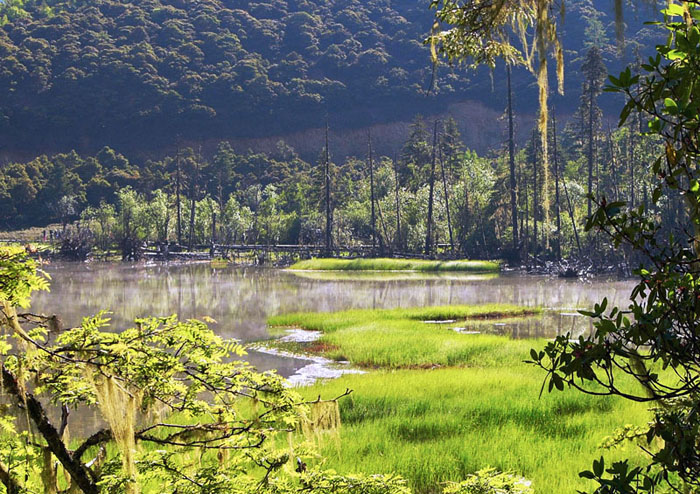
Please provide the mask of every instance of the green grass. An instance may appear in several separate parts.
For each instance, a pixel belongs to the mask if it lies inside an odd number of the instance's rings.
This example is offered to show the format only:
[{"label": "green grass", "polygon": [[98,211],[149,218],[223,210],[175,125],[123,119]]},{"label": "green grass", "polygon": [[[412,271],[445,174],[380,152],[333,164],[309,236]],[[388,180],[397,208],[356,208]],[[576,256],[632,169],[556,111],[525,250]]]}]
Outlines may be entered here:
[{"label": "green grass", "polygon": [[[642,425],[651,418],[646,406],[611,398],[592,397],[571,390],[539,396],[545,374],[527,363],[530,348],[543,348],[546,340],[513,340],[502,336],[459,334],[449,329],[461,323],[442,325],[424,324],[424,320],[478,320],[490,318],[523,317],[539,313],[538,309],[504,305],[485,305],[383,310],[353,310],[334,313],[303,313],[273,317],[269,321],[273,327],[291,326],[324,332],[322,345],[315,344],[330,357],[347,359],[357,365],[379,368],[365,375],[352,375],[299,390],[309,399],[338,396],[347,388],[355,392],[341,402],[342,429],[340,443],[329,441],[321,447],[326,466],[342,473],[397,473],[408,479],[416,494],[441,493],[444,482],[462,480],[469,474],[487,467],[513,472],[532,480],[538,494],[571,493],[594,486],[577,476],[579,471],[589,469],[593,460],[605,455],[607,462],[623,458],[641,459],[641,453],[631,443],[611,452],[599,448],[604,439],[628,424]],[[625,381],[623,387],[635,385]]]},{"label": "green grass", "polygon": [[42,242],[43,236],[43,232],[46,231],[48,240],[49,230],[52,229],[57,231],[62,229],[62,224],[51,224],[44,227],[32,227],[21,230],[5,231],[0,231],[0,240],[16,240],[25,243],[38,243]]},{"label": "green grass", "polygon": [[323,281],[376,281],[380,282],[393,281],[446,280],[447,281],[482,281],[495,279],[499,277],[499,272],[489,273],[481,273],[434,271],[336,271],[327,270],[325,271],[301,270],[288,270],[288,272],[299,278]]},{"label": "green grass", "polygon": [[450,329],[461,324],[425,324],[426,320],[448,320],[463,321],[471,319],[495,319],[539,314],[540,309],[498,304],[477,306],[451,306],[414,309],[352,310],[333,313],[300,313],[273,317],[269,319],[269,325],[275,327],[293,327],[324,332],[321,342],[326,356],[336,360],[348,360],[356,365],[367,367],[399,368],[444,366],[501,365],[521,360],[520,355],[526,356],[533,342],[509,339],[489,334],[471,335],[458,333]]},{"label": "green grass", "polygon": [[455,261],[439,261],[381,258],[376,259],[315,259],[299,261],[289,268],[293,270],[342,271],[407,271],[430,272],[455,272],[488,273],[499,272],[501,263],[490,261],[459,260]]},{"label": "green grass", "polygon": [[330,441],[322,450],[327,466],[342,473],[361,472],[394,472],[406,477],[417,494],[441,492],[441,482],[462,480],[468,474],[488,466],[504,471],[513,471],[531,480],[538,494],[574,493],[579,489],[592,489],[593,485],[579,478],[577,472],[590,468],[592,461],[604,454],[608,462],[621,457],[639,458],[640,454],[631,444],[620,450],[605,451],[598,448],[605,437],[627,424],[644,424],[650,416],[644,406],[615,399],[595,398],[571,391],[546,395],[538,399],[543,373],[515,360],[503,368],[485,367],[421,370],[381,371],[359,376],[349,376],[301,390],[310,400],[320,395],[330,397],[339,395],[347,388],[354,389],[353,394],[341,402],[342,429],[340,448]]}]

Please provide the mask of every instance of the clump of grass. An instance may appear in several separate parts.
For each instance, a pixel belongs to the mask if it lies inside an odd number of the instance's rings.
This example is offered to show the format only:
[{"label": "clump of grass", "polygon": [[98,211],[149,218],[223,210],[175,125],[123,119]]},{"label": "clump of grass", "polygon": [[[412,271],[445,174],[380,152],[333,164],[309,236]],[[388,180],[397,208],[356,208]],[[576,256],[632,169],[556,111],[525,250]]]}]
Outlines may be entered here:
[{"label": "clump of grass", "polygon": [[499,277],[499,272],[486,273],[474,272],[476,273],[453,271],[398,271],[394,270],[386,271],[360,271],[354,270],[350,271],[328,270],[289,270],[294,276],[306,279],[325,281],[395,281],[430,280],[438,279],[443,280],[468,281],[485,281],[495,279]]},{"label": "clump of grass", "polygon": [[601,451],[600,445],[606,436],[624,425],[644,423],[650,418],[645,406],[614,399],[594,397],[571,391],[538,397],[543,377],[542,373],[512,357],[510,364],[503,367],[480,367],[461,369],[382,371],[359,376],[349,376],[301,390],[310,400],[318,396],[337,396],[348,388],[355,390],[351,396],[341,401],[341,447],[328,443],[323,450],[326,466],[342,472],[395,472],[407,478],[416,494],[441,493],[443,482],[463,480],[467,475],[488,466],[531,479],[537,494],[554,494],[594,488],[589,482],[578,477],[577,472],[589,468],[593,460],[603,455],[610,461],[624,457],[639,458],[641,454],[632,443],[614,451]]},{"label": "clump of grass", "polygon": [[454,325],[427,324],[423,321],[449,320],[460,321],[471,319],[496,319],[540,314],[540,309],[498,304],[477,306],[451,306],[408,309],[366,310],[352,310],[333,313],[302,313],[271,317],[268,322],[273,327],[293,327],[324,332],[321,342],[325,355],[335,360],[348,360],[353,364],[365,367],[400,368],[447,366],[495,365],[526,359],[532,342],[514,340],[492,335],[464,335],[451,330]]},{"label": "clump of grass", "polygon": [[[590,468],[592,461],[604,455],[608,463],[623,458],[642,461],[642,454],[634,444],[628,443],[615,450],[600,449],[606,437],[628,424],[644,425],[651,417],[645,404],[633,404],[617,398],[589,396],[572,390],[539,396],[545,375],[541,370],[525,364],[531,348],[544,348],[546,340],[514,340],[503,336],[459,334],[450,329],[459,324],[425,324],[426,320],[463,320],[534,316],[540,309],[503,305],[487,305],[378,310],[353,310],[334,313],[293,314],[270,318],[270,324],[322,331],[324,335],[317,347],[328,356],[379,369],[364,375],[352,375],[299,390],[311,400],[318,396],[337,396],[347,389],[355,390],[351,396],[341,401],[342,428],[340,446],[335,441],[321,445],[325,466],[343,473],[395,472],[407,478],[416,494],[441,493],[445,482],[459,482],[474,472],[490,467],[532,480],[536,494],[554,494],[595,489],[588,480],[579,478],[578,472]],[[633,380],[623,380],[617,385],[634,386]]]},{"label": "clump of grass", "polygon": [[211,260],[210,263],[211,267],[215,269],[222,269],[226,268],[229,264],[229,261],[224,258],[218,257],[216,258]]},{"label": "clump of grass", "polygon": [[323,312],[302,312],[273,316],[268,319],[268,324],[274,328],[283,327],[292,327],[309,330],[328,332],[365,322],[395,320],[411,320],[415,321],[440,320],[493,319],[538,315],[542,312],[541,308],[535,307],[528,307],[506,304],[485,304],[481,305],[457,305],[416,308],[372,309],[353,309],[329,313]]},{"label": "clump of grass", "polygon": [[407,271],[430,272],[458,272],[481,273],[491,273],[500,271],[500,263],[492,261],[460,260],[452,261],[440,261],[382,258],[375,259],[315,259],[299,261],[289,268],[293,270],[345,271]]}]

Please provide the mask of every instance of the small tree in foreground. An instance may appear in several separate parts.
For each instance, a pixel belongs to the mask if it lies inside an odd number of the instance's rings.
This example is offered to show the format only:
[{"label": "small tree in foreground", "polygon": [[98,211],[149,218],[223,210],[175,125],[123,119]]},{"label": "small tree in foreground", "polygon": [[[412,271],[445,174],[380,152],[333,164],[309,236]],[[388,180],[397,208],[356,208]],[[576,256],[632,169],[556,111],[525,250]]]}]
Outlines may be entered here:
[{"label": "small tree in foreground", "polygon": [[[670,35],[668,43],[657,47],[657,55],[642,66],[644,77],[633,76],[629,68],[617,78],[610,77],[612,85],[608,90],[625,94],[629,101],[621,113],[621,126],[633,111],[648,120],[649,133],[663,138],[666,152],[653,163],[653,172],[659,178],[649,207],[627,208],[625,204],[598,199],[598,209],[589,220],[587,229],[597,228],[608,234],[615,245],[641,253],[645,260],[636,272],[639,277],[628,309],[609,308],[606,299],[587,315],[595,319],[595,330],[592,335],[571,341],[568,336],[559,337],[540,351],[532,350],[532,361],[546,370],[548,391],[570,387],[590,394],[621,397],[633,401],[650,403],[654,408],[652,421],[638,428],[629,428],[619,434],[617,440],[635,439],[649,456],[646,465],[632,465],[626,460],[607,466],[602,459],[594,463],[592,470],[579,474],[599,483],[596,493],[674,492],[697,492],[700,488],[700,146],[698,131],[700,126],[700,30],[696,25],[700,19],[700,9],[696,2],[683,2],[679,5],[670,4],[664,12],[663,25]],[[661,223],[658,211],[669,204],[683,204],[677,224],[684,225],[669,233],[669,226]]]},{"label": "small tree in foreground", "polygon": [[[273,372],[260,373],[240,358],[245,352],[239,343],[223,340],[199,320],[178,321],[175,317],[138,319],[133,327],[117,333],[109,331],[107,314],[85,318],[79,327],[60,332],[58,319],[24,312],[33,291],[48,289],[48,279],[22,249],[2,247],[0,253],[0,367],[3,391],[13,404],[3,406],[0,416],[0,484],[8,494],[44,492],[51,494],[62,492],[91,494],[104,493],[231,494],[249,492],[272,493],[299,492],[408,493],[406,482],[395,476],[368,476],[346,477],[304,466],[312,454],[311,447],[296,440],[295,430],[324,427],[323,423],[309,423],[317,414],[308,413],[309,409],[337,407],[336,401],[306,403]],[[105,426],[86,437],[70,439],[71,417],[87,410],[97,410]],[[63,411],[55,424],[49,417],[54,410]]]}]

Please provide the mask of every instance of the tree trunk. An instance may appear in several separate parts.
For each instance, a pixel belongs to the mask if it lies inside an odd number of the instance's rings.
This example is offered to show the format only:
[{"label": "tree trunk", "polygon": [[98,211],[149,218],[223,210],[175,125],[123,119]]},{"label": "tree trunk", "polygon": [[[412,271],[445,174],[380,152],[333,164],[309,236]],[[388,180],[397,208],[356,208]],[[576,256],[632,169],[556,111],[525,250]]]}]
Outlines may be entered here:
[{"label": "tree trunk", "polygon": [[460,236],[460,243],[461,241],[460,250],[466,255],[468,255],[467,241],[469,236],[470,210],[470,203],[468,183],[465,176],[464,185],[464,206],[462,224],[462,232]]},{"label": "tree trunk", "polygon": [[398,163],[396,157],[394,157],[393,164],[395,180],[395,197],[396,219],[396,243],[398,252],[403,250],[403,246],[401,228],[401,218],[400,195],[400,189],[398,169]]},{"label": "tree trunk", "polygon": [[524,189],[525,197],[525,225],[524,248],[524,252],[526,261],[529,265],[529,251],[530,235],[529,222],[530,218],[529,214],[529,188],[526,180],[525,183]]},{"label": "tree trunk", "polygon": [[518,227],[517,196],[516,184],[517,184],[515,161],[514,121],[513,112],[513,103],[511,77],[511,67],[507,64],[508,103],[509,144],[510,185],[510,195],[512,224],[513,246],[513,252],[517,256],[519,237]]},{"label": "tree trunk", "polygon": [[371,211],[371,233],[373,254],[376,248],[377,239],[375,201],[374,167],[372,149],[371,133],[368,132],[368,156],[370,176],[370,189]]},{"label": "tree trunk", "polygon": [[62,440],[58,431],[50,422],[41,402],[32,394],[24,390],[14,374],[2,364],[2,378],[5,390],[11,394],[18,403],[26,407],[27,413],[36,426],[38,431],[44,439],[52,453],[70,476],[74,484],[85,494],[99,494],[99,489],[92,479],[87,468],[78,460],[73,457]]},{"label": "tree trunk", "polygon": [[631,124],[629,131],[629,159],[630,181],[630,207],[633,208],[635,207],[635,142],[633,135],[635,131],[633,126]]},{"label": "tree trunk", "polygon": [[[575,219],[574,211],[566,183],[565,177],[562,177],[562,183],[568,207],[568,211],[572,225],[575,236],[578,251],[580,257],[582,254],[581,244]],[[556,150],[557,134],[556,119],[553,122],[553,133],[555,145]]]},{"label": "tree trunk", "polygon": [[[223,217],[225,209],[225,204],[223,191],[223,187],[224,179],[221,172],[219,172],[219,181],[217,189],[218,200],[217,200],[219,207],[219,212]],[[223,233],[222,225],[219,225],[218,237],[221,237]]]},{"label": "tree trunk", "polygon": [[377,203],[377,210],[381,226],[382,226],[383,236],[380,232],[378,235],[379,245],[379,249],[380,255],[383,255],[385,251],[385,247],[388,241],[388,233],[386,224],[384,220],[384,216],[382,211],[381,204],[378,200]]},{"label": "tree trunk", "polygon": [[329,125],[326,121],[325,138],[325,162],[324,166],[325,188],[325,208],[326,218],[325,241],[325,245],[326,255],[330,255],[332,246],[332,219],[331,196],[330,158],[329,149]]},{"label": "tree trunk", "polygon": [[588,151],[587,155],[588,165],[588,179],[587,190],[588,194],[587,205],[587,214],[590,218],[592,214],[592,200],[591,196],[593,191],[593,163],[594,159],[593,152],[593,124],[594,102],[594,89],[592,84],[590,84],[589,104],[588,125]]},{"label": "tree trunk", "polygon": [[435,121],[434,130],[432,153],[431,168],[429,184],[429,194],[428,207],[427,226],[425,244],[425,256],[432,256],[432,245],[433,213],[434,189],[436,163],[437,159],[437,147],[438,125],[438,121]]},{"label": "tree trunk", "polygon": [[610,151],[611,163],[611,176],[613,200],[618,202],[619,198],[619,189],[617,181],[617,168],[615,146],[612,136],[612,132],[608,128],[608,139]]},{"label": "tree trunk", "polygon": [[195,164],[194,174],[191,180],[192,183],[190,188],[191,198],[190,218],[189,227],[188,250],[191,251],[194,245],[194,232],[195,214],[197,189],[198,171],[198,164]]},{"label": "tree trunk", "polygon": [[181,206],[181,173],[180,150],[178,145],[176,160],[176,198],[177,220],[177,235],[178,245],[182,245],[182,226],[181,219],[182,221]]},{"label": "tree trunk", "polygon": [[447,183],[444,160],[443,161],[442,153],[440,150],[440,163],[441,171],[444,193],[449,235],[450,245],[451,252],[454,252],[454,241],[451,217],[449,198],[449,193]]},{"label": "tree trunk", "polygon": [[18,494],[21,492],[21,488],[17,482],[13,477],[8,467],[0,460],[0,481],[5,487],[7,494]]},{"label": "tree trunk", "polygon": [[533,148],[533,156],[532,160],[533,172],[533,231],[534,235],[533,242],[533,253],[537,256],[538,248],[538,222],[539,200],[538,173],[538,154],[537,137],[536,132],[533,132],[533,138],[532,142]]},{"label": "tree trunk", "polygon": [[526,230],[526,224],[527,218],[525,214],[523,214],[525,210],[527,201],[527,189],[524,176],[525,177],[526,174],[521,163],[518,167],[518,191],[522,191],[522,193],[518,194],[519,210],[518,214],[520,223],[519,228],[520,234],[519,255],[523,254],[524,244],[526,238],[525,234]]},{"label": "tree trunk", "polygon": [[[556,224],[557,231],[556,250],[557,259],[561,260],[561,214],[560,191],[560,182],[559,178],[560,174],[558,158],[558,152],[556,132],[554,132],[553,139],[553,156],[554,164],[555,186],[555,202]],[[552,114],[553,128],[556,128],[556,117]]]},{"label": "tree trunk", "polygon": [[648,192],[646,183],[644,183],[643,188],[643,203],[645,211],[648,211],[649,209],[648,196]]}]

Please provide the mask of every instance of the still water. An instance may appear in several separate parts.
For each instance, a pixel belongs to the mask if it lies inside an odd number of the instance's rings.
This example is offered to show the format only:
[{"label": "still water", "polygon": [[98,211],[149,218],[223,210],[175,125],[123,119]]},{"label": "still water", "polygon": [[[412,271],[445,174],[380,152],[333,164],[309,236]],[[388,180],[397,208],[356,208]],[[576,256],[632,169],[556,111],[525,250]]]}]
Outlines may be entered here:
[{"label": "still water", "polygon": [[[209,316],[218,322],[211,327],[224,336],[251,342],[268,338],[266,319],[273,315],[299,311],[334,311],[352,308],[386,308],[462,304],[506,303],[547,308],[544,316],[508,324],[480,324],[474,329],[508,334],[513,337],[552,337],[565,332],[581,333],[590,329],[590,321],[575,314],[577,309],[589,308],[606,297],[613,303],[625,305],[634,282],[600,278],[584,281],[515,274],[490,276],[395,273],[371,273],[367,274],[295,272],[270,268],[234,267],[215,268],[208,264],[53,263],[44,267],[52,278],[51,291],[35,294],[32,311],[58,315],[65,328],[79,324],[82,317],[104,310],[111,310],[114,330],[127,328],[136,317],[177,315],[181,318],[198,318]],[[248,359],[261,370],[276,369],[286,377],[293,375],[301,368],[308,365],[308,361],[252,351]]]}]

